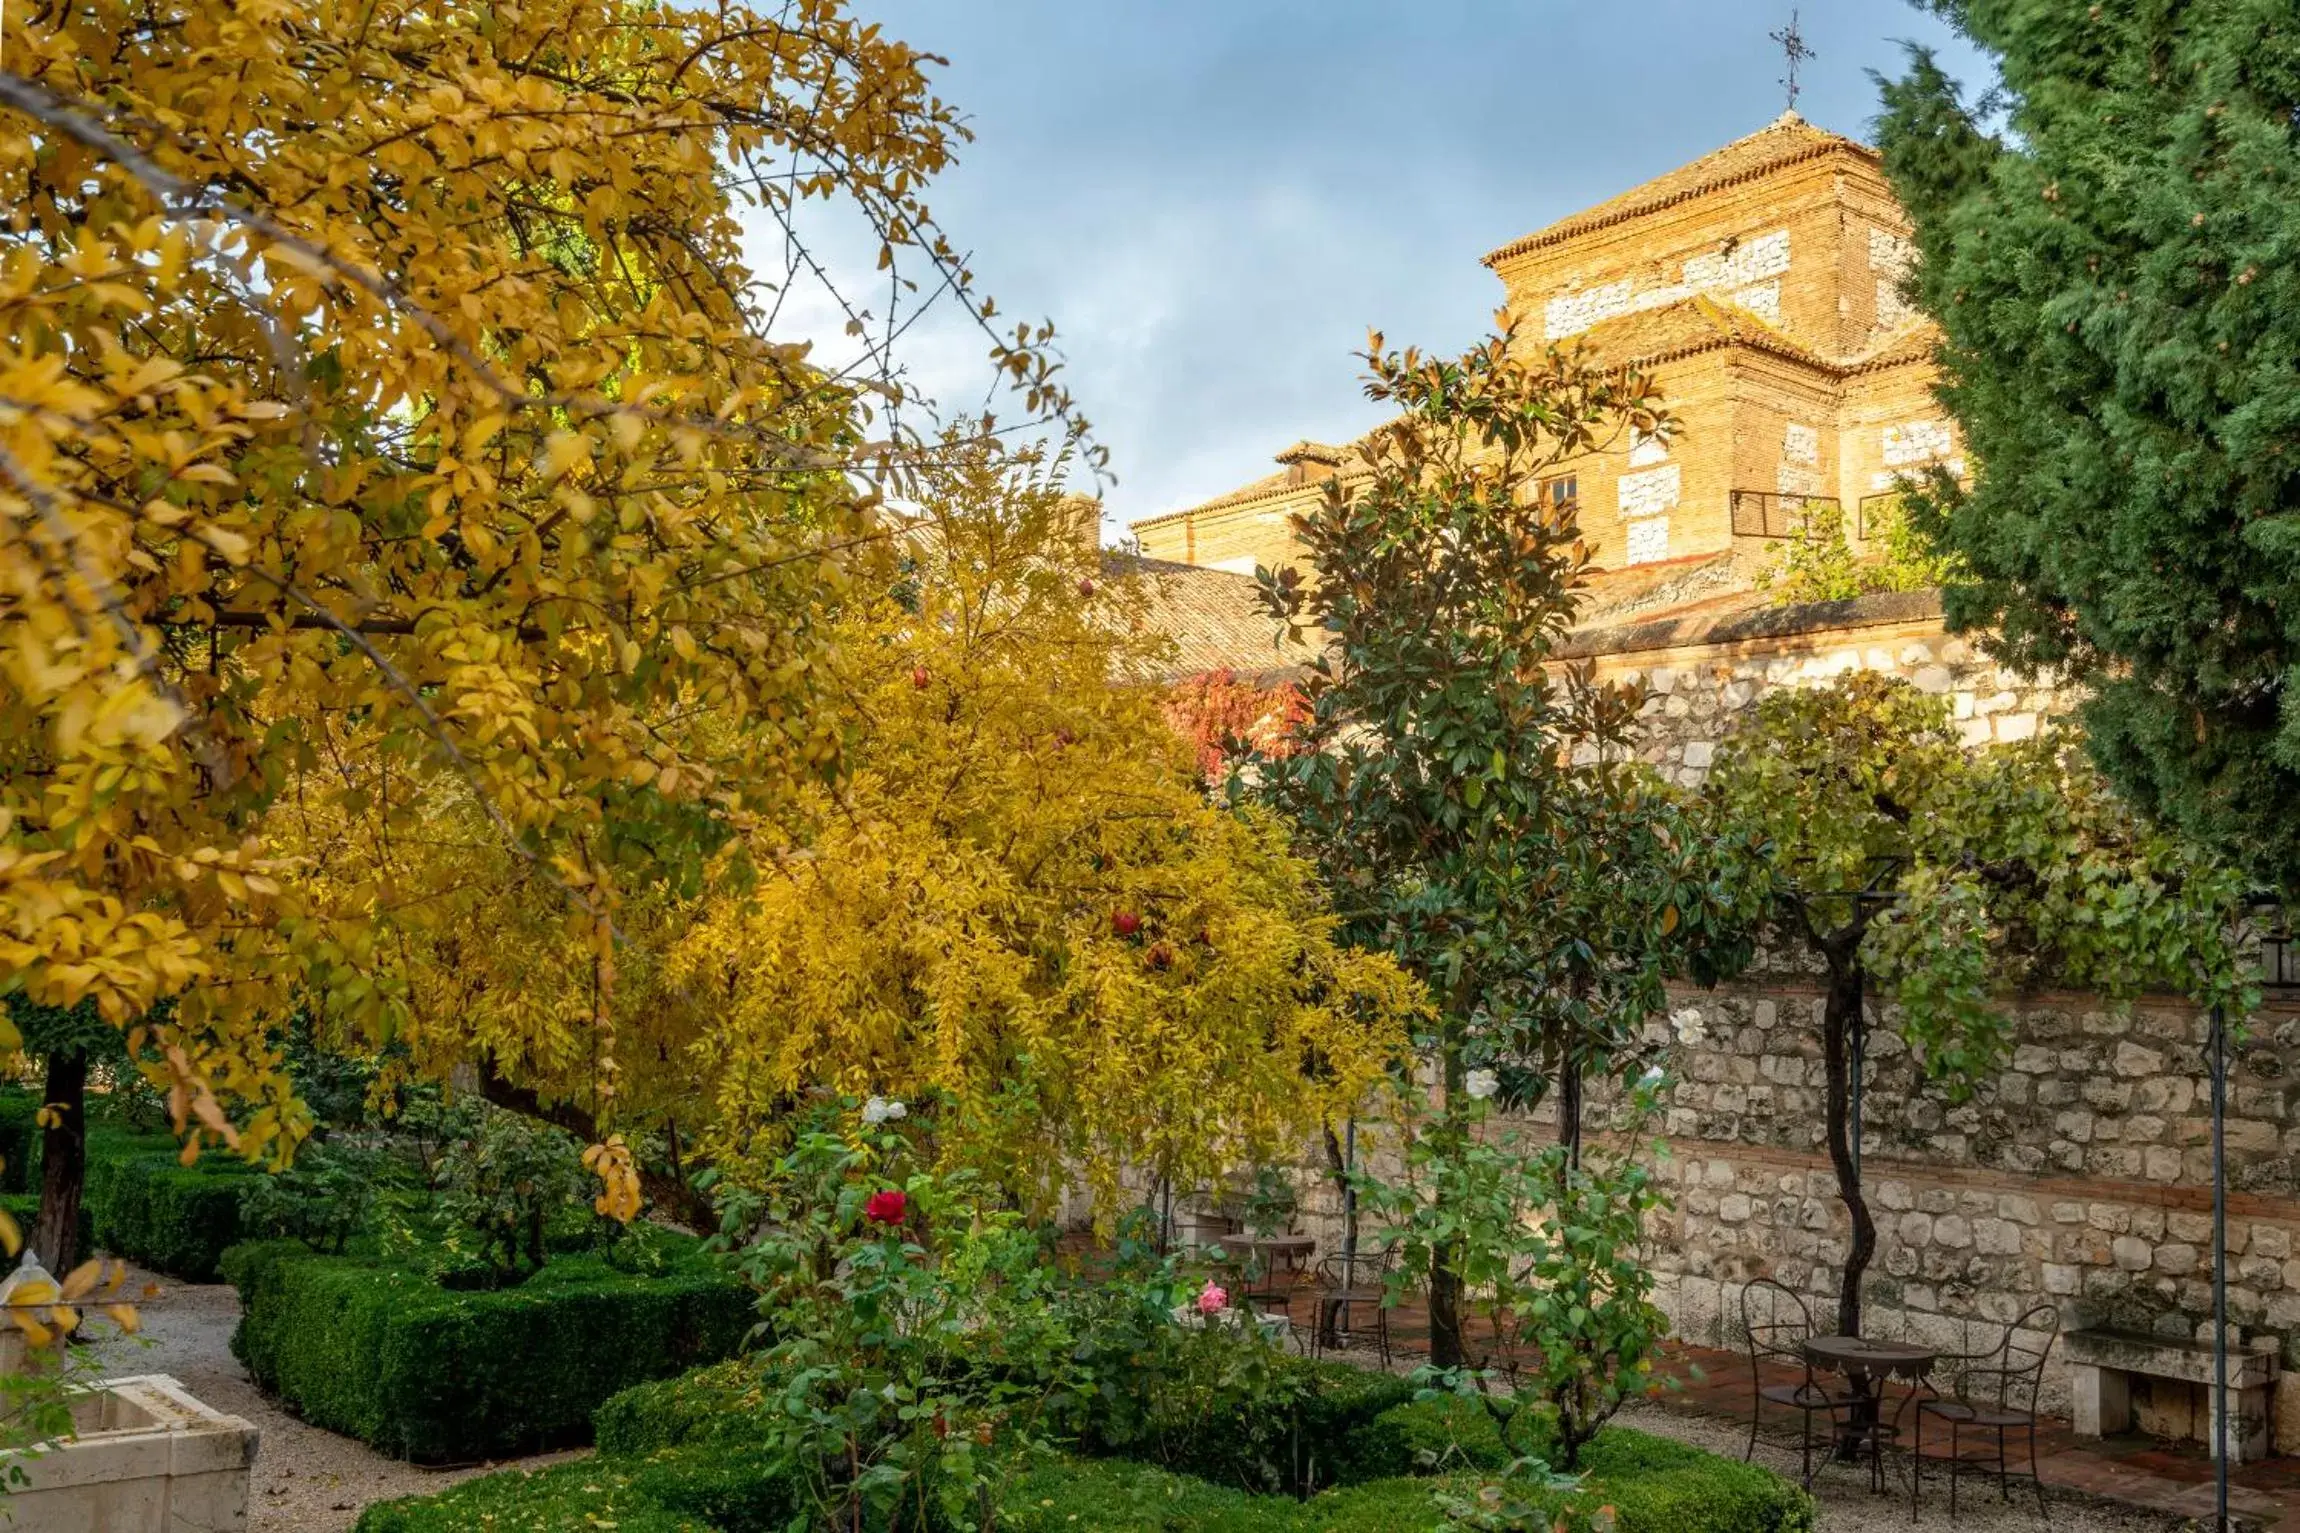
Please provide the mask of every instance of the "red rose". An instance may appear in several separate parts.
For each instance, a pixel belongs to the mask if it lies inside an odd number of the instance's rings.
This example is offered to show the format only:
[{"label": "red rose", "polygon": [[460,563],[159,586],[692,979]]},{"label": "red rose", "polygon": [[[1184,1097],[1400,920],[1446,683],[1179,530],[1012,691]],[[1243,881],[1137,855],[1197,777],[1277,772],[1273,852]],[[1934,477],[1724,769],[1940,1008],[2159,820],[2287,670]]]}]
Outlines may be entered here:
[{"label": "red rose", "polygon": [[904,1221],[907,1211],[907,1196],[902,1190],[888,1189],[872,1194],[866,1202],[864,1211],[867,1219],[881,1224],[898,1225]]},{"label": "red rose", "polygon": [[1131,938],[1141,931],[1142,921],[1138,914],[1127,910],[1120,910],[1113,914],[1112,923],[1114,932],[1121,938]]}]

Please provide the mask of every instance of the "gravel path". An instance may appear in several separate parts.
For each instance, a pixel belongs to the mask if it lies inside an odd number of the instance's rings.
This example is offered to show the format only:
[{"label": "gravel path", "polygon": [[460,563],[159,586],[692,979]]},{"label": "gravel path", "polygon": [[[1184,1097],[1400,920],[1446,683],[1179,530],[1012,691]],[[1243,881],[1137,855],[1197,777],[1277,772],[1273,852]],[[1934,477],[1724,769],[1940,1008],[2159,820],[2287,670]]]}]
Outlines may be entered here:
[{"label": "gravel path", "polygon": [[[1960,1494],[1956,1527],[1960,1533],[2159,1533],[2174,1533],[2195,1526],[2189,1519],[2080,1496],[2049,1486],[2050,1523],[2039,1513],[2031,1490],[2016,1486],[2016,1499],[2009,1507],[1990,1494]],[[1889,1461],[1886,1495],[1870,1494],[1865,1467],[1836,1466],[1817,1477],[1813,1489],[1820,1510],[1815,1533],[1860,1533],[1910,1528],[1907,1484],[1892,1475]],[[1747,1444],[1747,1426],[1665,1407],[1639,1406],[1623,1411],[1621,1422],[1657,1436],[1670,1437],[1738,1460]],[[1937,1489],[1928,1474],[1923,1520],[1917,1527],[1947,1527],[1945,1487]],[[1799,1467],[1794,1451],[1759,1446],[1757,1461],[1794,1479]]]},{"label": "gravel path", "polygon": [[[229,1340],[240,1313],[236,1292],[228,1284],[195,1285],[154,1278],[162,1294],[140,1305],[143,1333],[135,1338],[113,1336],[98,1342],[99,1357],[108,1375],[163,1374],[173,1376],[203,1403],[246,1419],[261,1430],[261,1442],[251,1481],[249,1533],[345,1533],[368,1502],[430,1493],[501,1466],[485,1465],[446,1470],[421,1468],[385,1457],[357,1441],[302,1423],[262,1395],[230,1352]],[[520,1461],[535,1466],[578,1456],[576,1451]],[[138,1290],[149,1275],[137,1271],[130,1287]]]}]

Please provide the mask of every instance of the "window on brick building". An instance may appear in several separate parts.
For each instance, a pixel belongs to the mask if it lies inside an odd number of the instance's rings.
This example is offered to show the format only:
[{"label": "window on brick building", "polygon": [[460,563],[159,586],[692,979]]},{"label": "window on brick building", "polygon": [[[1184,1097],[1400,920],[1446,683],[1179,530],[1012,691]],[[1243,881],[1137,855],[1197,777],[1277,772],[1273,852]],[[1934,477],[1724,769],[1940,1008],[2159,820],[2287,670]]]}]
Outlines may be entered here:
[{"label": "window on brick building", "polygon": [[1543,503],[1553,506],[1563,506],[1576,505],[1578,501],[1578,486],[1577,475],[1556,476],[1539,481],[1537,488],[1537,497]]}]

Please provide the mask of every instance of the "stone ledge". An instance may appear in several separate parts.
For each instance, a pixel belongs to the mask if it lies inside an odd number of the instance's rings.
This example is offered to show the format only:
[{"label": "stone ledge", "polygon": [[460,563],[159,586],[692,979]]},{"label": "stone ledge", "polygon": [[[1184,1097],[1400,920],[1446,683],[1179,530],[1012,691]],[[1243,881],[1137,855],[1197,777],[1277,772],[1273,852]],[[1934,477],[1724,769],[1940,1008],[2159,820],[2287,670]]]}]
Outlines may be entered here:
[{"label": "stone ledge", "polygon": [[[2063,1339],[2064,1357],[2070,1365],[2107,1369],[2210,1386],[2214,1381],[2214,1352],[2208,1343],[2113,1329],[2090,1329],[2067,1332]],[[2276,1354],[2232,1346],[2228,1354],[2228,1388],[2242,1390],[2271,1385],[2278,1373]]]},{"label": "stone ledge", "polygon": [[1568,636],[1554,658],[1565,660],[1686,647],[1722,645],[1840,630],[1884,626],[1940,618],[1942,609],[1938,590],[1867,595],[1843,600],[1630,623],[1577,632]]}]

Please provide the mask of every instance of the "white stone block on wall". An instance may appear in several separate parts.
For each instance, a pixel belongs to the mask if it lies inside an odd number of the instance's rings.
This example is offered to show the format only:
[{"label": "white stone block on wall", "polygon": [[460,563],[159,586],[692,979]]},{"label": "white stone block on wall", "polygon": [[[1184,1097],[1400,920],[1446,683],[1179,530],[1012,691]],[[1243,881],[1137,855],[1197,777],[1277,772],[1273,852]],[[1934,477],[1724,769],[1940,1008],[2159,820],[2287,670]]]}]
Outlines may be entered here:
[{"label": "white stone block on wall", "polygon": [[1877,323],[1880,328],[1894,329],[1905,323],[1915,311],[1904,297],[1898,280],[1879,278],[1876,284],[1875,301]]},{"label": "white stone block on wall", "polygon": [[1731,301],[1761,318],[1770,324],[1779,324],[1781,320],[1781,290],[1778,281],[1768,281],[1737,289],[1730,294]]},{"label": "white stone block on wall", "polygon": [[1659,561],[1668,558],[1668,517],[1656,516],[1628,523],[1625,533],[1625,563],[1632,565]]},{"label": "white stone block on wall", "polygon": [[1622,475],[1617,482],[1618,510],[1622,519],[1658,515],[1675,508],[1681,499],[1681,474],[1678,465],[1668,464],[1648,470]]},{"label": "white stone block on wall", "polygon": [[1928,419],[1889,425],[1883,428],[1881,449],[1882,461],[1890,468],[1910,468],[1950,457],[1954,450],[1953,432],[1944,420]]},{"label": "white stone block on wall", "polygon": [[1742,240],[1729,252],[1710,252],[1687,260],[1682,267],[1683,286],[1699,290],[1742,287],[1767,278],[1783,275],[1789,270],[1791,250],[1789,231],[1778,230]]}]

